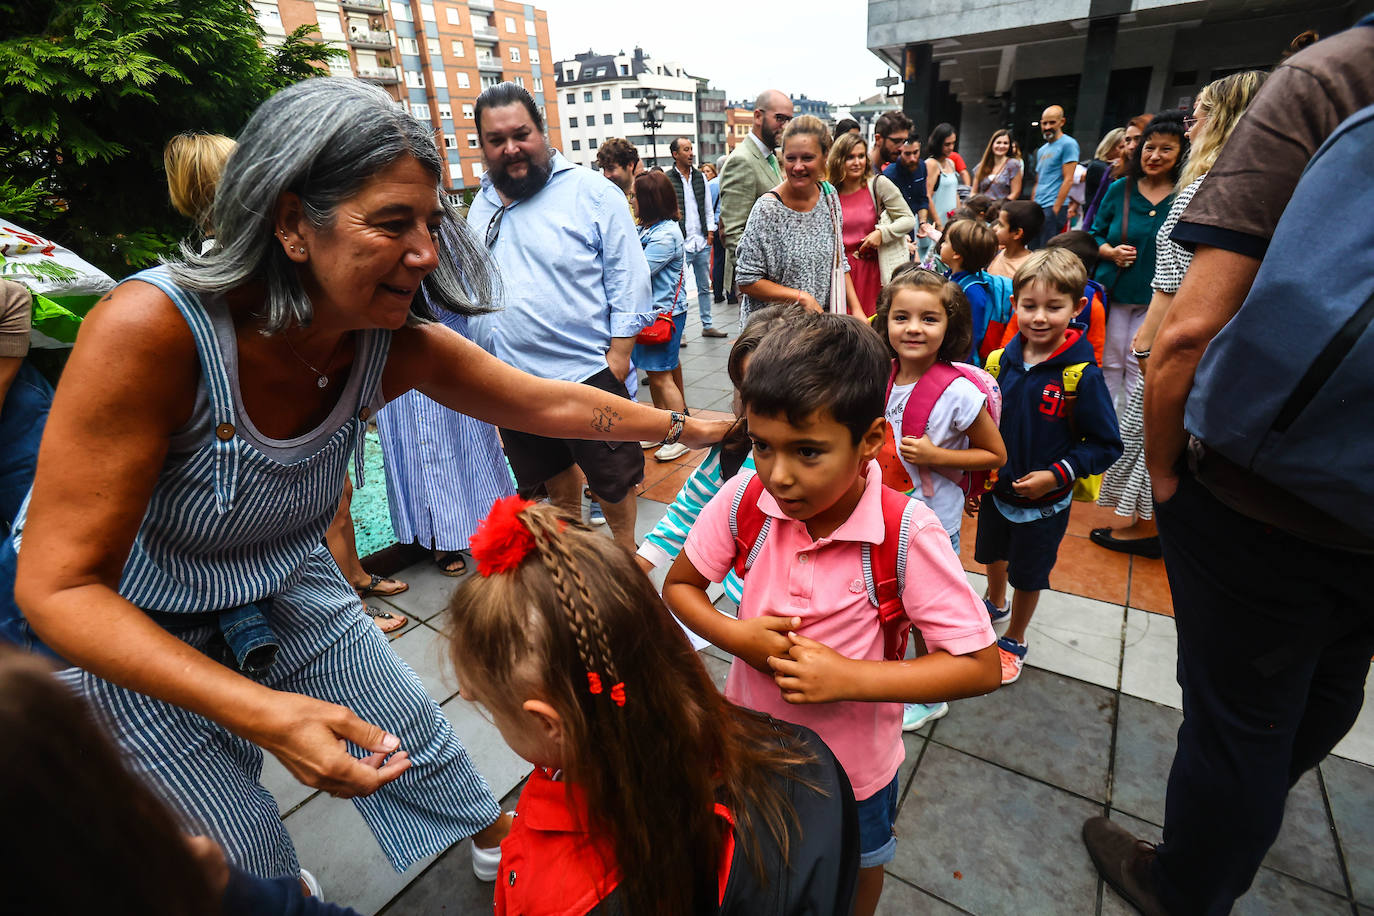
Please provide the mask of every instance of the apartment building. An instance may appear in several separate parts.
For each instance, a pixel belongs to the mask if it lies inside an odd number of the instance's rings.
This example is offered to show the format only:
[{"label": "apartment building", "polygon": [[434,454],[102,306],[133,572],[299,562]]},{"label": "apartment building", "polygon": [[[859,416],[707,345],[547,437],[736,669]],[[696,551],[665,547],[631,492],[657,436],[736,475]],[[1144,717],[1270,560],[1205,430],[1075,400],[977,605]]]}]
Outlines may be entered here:
[{"label": "apartment building", "polygon": [[752,102],[738,102],[726,109],[726,140],[727,152],[732,152],[738,144],[746,137],[753,127],[753,113]]},{"label": "apartment building", "polygon": [[[654,61],[639,47],[631,54],[603,55],[588,51],[554,64],[564,145],[558,147],[567,158],[580,165],[595,167],[595,154],[603,139],[622,136],[636,146],[646,167],[671,165],[669,145],[674,138],[685,135],[700,147],[697,106],[699,79],[686,73],[679,64]],[[663,105],[663,123],[655,132],[645,128],[637,104],[651,91]]]},{"label": "apartment building", "polygon": [[486,87],[509,80],[529,90],[548,121],[551,144],[561,144],[560,121],[554,88],[546,11],[509,0],[461,0],[454,2],[416,0],[252,0],[269,45],[304,23],[315,24],[325,42],[348,50],[350,57],[332,62],[331,73],[376,83],[413,116],[432,124],[446,163],[445,186],[452,192],[476,189],[484,172],[473,109],[478,94]]},{"label": "apartment building", "polygon": [[708,162],[714,163],[717,158],[728,153],[727,142],[726,94],[724,90],[710,88],[710,80],[698,77],[697,103],[698,139],[695,152],[698,165]]}]

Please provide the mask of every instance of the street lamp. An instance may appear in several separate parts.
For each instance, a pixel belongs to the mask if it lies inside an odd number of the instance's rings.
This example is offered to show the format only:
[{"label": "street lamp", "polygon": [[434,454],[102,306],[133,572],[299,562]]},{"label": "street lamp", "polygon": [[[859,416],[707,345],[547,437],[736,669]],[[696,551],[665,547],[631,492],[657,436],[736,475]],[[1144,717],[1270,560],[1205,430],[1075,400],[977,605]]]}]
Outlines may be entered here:
[{"label": "street lamp", "polygon": [[657,166],[656,131],[664,125],[664,104],[652,89],[647,89],[636,105],[642,125],[650,132],[653,156],[651,166]]}]

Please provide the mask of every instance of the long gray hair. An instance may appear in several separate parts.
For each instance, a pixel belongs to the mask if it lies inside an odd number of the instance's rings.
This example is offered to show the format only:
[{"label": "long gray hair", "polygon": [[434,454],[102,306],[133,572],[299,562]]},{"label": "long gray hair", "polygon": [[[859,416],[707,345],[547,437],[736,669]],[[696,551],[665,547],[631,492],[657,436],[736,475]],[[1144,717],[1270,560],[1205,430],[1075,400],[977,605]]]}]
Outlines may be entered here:
[{"label": "long gray hair", "polygon": [[[267,332],[310,323],[314,310],[294,265],[274,236],[275,207],[282,192],[298,194],[307,220],[318,229],[330,225],[340,204],[356,194],[369,179],[406,155],[412,157],[440,183],[443,166],[429,126],[401,110],[384,92],[352,78],[310,78],[284,89],[260,105],[243,130],[217,189],[211,218],[219,248],[203,256],[183,242],[179,258],[166,263],[177,283],[195,291],[224,292],[254,280],[265,283]],[[490,260],[445,194],[439,194],[444,215],[437,241],[438,267],[423,280],[424,295],[416,294],[407,323],[434,320],[430,304],[467,316],[485,311],[494,291]]]}]

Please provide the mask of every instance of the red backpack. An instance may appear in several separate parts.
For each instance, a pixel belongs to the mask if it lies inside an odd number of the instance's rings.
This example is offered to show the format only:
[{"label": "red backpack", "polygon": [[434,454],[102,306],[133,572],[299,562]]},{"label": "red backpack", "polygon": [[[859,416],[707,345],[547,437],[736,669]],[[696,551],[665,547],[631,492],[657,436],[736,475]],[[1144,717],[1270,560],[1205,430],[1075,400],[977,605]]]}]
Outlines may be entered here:
[{"label": "red backpack", "polygon": [[[869,600],[877,611],[884,638],[884,657],[889,660],[904,659],[911,623],[902,604],[907,550],[911,529],[911,513],[915,500],[884,485],[881,491],[885,538],[875,551],[870,543],[861,544],[863,578]],[[729,514],[730,530],[737,548],[733,568],[741,582],[758,556],[768,535],[773,519],[759,508],[758,501],[764,488],[761,479],[751,472],[746,482],[736,492]]]},{"label": "red backpack", "polygon": [[[948,363],[936,361],[918,380],[903,410],[902,423],[904,435],[918,438],[927,432],[931,413],[938,400],[955,380],[965,377],[984,394],[988,411],[994,422],[1000,425],[1002,400],[1000,388],[995,378],[984,370],[966,363]],[[956,469],[921,467],[920,472],[923,499],[927,500],[934,494],[932,473],[939,473],[959,485],[966,496],[979,496],[991,487],[992,471],[967,471]],[[912,492],[914,486],[898,452],[892,426],[888,423],[883,446],[877,456],[885,485],[903,493]],[[899,366],[894,359],[885,396],[890,397]]]}]

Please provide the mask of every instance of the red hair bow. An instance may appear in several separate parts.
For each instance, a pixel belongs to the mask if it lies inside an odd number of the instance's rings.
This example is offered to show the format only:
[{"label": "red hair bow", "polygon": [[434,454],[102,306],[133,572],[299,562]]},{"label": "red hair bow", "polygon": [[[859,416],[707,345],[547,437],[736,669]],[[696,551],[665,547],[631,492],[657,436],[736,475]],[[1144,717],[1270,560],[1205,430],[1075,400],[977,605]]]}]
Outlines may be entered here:
[{"label": "red hair bow", "polygon": [[489,576],[515,569],[535,546],[534,536],[520,519],[519,514],[535,503],[514,495],[497,500],[471,537],[469,548],[476,563],[478,574]]}]

